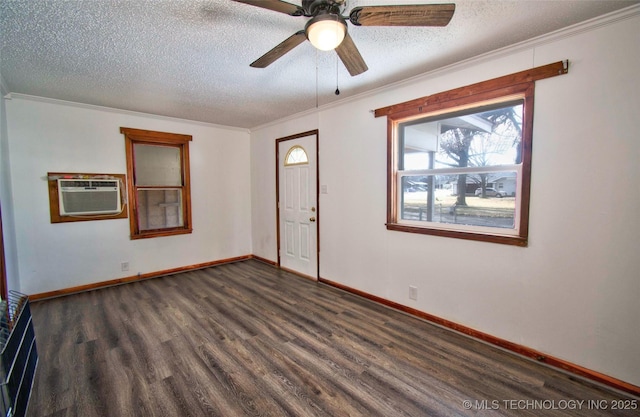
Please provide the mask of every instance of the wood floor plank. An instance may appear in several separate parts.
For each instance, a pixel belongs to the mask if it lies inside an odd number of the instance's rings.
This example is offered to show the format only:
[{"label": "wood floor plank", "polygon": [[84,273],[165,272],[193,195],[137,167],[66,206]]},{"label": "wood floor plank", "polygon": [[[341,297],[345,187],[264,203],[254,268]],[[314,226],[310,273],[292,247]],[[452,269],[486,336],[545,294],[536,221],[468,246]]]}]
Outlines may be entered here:
[{"label": "wood floor plank", "polygon": [[32,303],[32,310],[40,358],[29,409],[29,417],[76,416],[80,417],[263,416],[321,417],[518,416],[636,416],[638,411],[588,408],[564,409],[508,407],[504,401],[517,400],[553,403],[593,400],[609,402],[616,399],[639,400],[539,364],[338,289],[304,279],[255,260],[250,260]]}]

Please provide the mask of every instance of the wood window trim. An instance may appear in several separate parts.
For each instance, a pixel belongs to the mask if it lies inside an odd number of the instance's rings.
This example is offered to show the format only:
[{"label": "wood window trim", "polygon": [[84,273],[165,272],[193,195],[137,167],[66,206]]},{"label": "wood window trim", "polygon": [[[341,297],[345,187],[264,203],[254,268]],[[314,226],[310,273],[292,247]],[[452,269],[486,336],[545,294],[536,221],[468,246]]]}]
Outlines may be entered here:
[{"label": "wood window trim", "polygon": [[[132,240],[185,234],[189,234],[193,232],[192,224],[190,178],[189,143],[192,139],[191,135],[152,131],[131,128],[121,127],[120,131],[125,137],[125,144],[127,167],[127,185],[129,206],[130,236]],[[177,146],[181,151],[183,184],[180,188],[183,192],[182,204],[183,216],[183,226],[173,228],[139,231],[137,208],[137,196],[135,183],[134,144]]]},{"label": "wood window trim", "polygon": [[[533,126],[533,108],[535,81],[568,73],[568,60],[554,63],[443,92],[374,110],[374,117],[387,116],[387,221],[386,226],[388,230],[457,238],[521,246],[528,246],[529,203],[530,197],[532,138]],[[461,107],[471,107],[477,103],[519,93],[524,95],[522,137],[522,188],[521,193],[519,234],[517,236],[501,235],[498,230],[495,234],[476,233],[472,231],[462,231],[420,227],[398,223],[396,203],[397,196],[396,183],[396,142],[395,137],[398,124],[402,121],[423,115],[449,111]]]},{"label": "wood window trim", "polygon": [[[433,112],[441,109],[454,107],[458,105],[468,104],[471,97],[477,96],[490,91],[520,84],[527,83],[568,73],[569,66],[568,61],[558,61],[558,62],[534,68],[465,86],[408,101],[377,109],[373,112],[375,117],[387,116],[396,119],[403,118],[422,113]],[[474,99],[470,102],[481,101],[481,99]]]},{"label": "wood window trim", "polygon": [[103,220],[120,219],[127,218],[128,212],[126,200],[122,202],[122,209],[120,213],[114,214],[87,215],[67,216],[61,216],[60,214],[58,182],[56,178],[85,178],[90,179],[92,178],[99,179],[118,178],[121,184],[121,193],[125,192],[122,188],[126,183],[126,178],[125,174],[83,173],[55,172],[49,172],[47,175],[49,197],[50,219],[51,223],[61,223],[87,221]]}]

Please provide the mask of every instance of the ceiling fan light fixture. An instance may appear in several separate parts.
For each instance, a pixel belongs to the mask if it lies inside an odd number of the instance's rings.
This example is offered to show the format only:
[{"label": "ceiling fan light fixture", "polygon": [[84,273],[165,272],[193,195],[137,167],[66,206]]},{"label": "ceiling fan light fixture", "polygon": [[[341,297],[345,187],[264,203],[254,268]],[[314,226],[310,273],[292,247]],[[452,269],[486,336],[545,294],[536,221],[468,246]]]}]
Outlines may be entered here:
[{"label": "ceiling fan light fixture", "polygon": [[307,22],[305,29],[306,36],[313,46],[322,51],[329,51],[334,49],[342,43],[347,31],[347,27],[346,23],[342,17],[338,15],[329,13],[324,13],[316,16]]}]

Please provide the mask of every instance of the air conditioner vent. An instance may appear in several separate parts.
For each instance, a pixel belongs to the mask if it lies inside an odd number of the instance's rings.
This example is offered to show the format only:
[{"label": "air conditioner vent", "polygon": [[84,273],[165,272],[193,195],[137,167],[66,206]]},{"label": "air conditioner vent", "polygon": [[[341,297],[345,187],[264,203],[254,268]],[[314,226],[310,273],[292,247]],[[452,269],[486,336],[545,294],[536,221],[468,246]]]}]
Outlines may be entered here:
[{"label": "air conditioner vent", "polygon": [[67,179],[58,179],[58,185],[60,212],[60,216],[113,214],[121,212],[120,183],[118,180],[89,180]]}]

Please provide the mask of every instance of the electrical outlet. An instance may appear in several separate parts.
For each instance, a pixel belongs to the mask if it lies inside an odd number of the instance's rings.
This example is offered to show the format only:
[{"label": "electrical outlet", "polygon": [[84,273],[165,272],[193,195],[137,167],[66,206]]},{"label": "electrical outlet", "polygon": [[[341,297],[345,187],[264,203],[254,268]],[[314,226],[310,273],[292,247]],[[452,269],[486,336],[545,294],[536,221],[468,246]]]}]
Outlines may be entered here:
[{"label": "electrical outlet", "polygon": [[129,262],[122,262],[121,265],[121,271],[129,271]]},{"label": "electrical outlet", "polygon": [[413,300],[417,300],[418,292],[418,291],[417,287],[413,286],[409,286],[409,298]]}]

